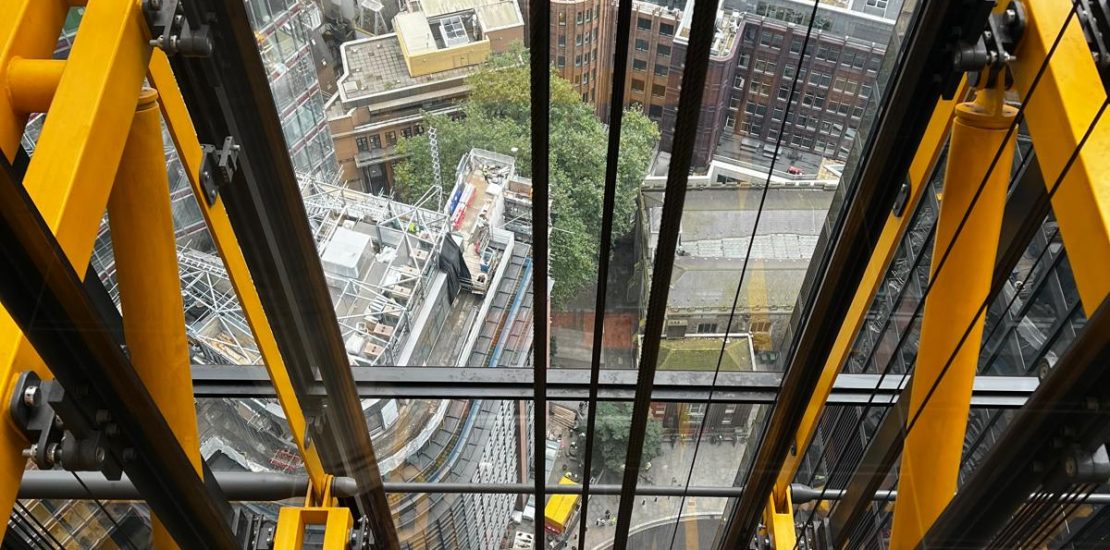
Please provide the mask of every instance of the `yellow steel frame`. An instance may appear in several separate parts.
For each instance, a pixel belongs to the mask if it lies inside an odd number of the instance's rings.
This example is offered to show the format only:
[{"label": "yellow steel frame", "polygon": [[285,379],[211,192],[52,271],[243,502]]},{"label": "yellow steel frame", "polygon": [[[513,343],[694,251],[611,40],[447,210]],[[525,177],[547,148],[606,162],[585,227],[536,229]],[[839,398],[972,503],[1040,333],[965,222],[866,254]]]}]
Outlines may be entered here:
[{"label": "yellow steel frame", "polygon": [[324,539],[322,547],[325,550],[345,550],[348,546],[349,534],[353,525],[353,516],[349,508],[336,506],[336,501],[331,494],[331,480],[329,475],[325,491],[318,497],[314,496],[311,486],[303,507],[285,507],[280,510],[274,538],[273,550],[300,550],[304,544],[304,536],[308,525],[324,525]]},{"label": "yellow steel frame", "polygon": [[[1071,21],[1033,94],[1028,94],[1036,74],[1069,14],[1070,3],[1023,2],[1028,21],[1011,67],[1016,94],[1028,99],[1024,118],[1037,146],[1037,155],[1047,186],[1055,183],[1107,96],[1076,18]],[[906,441],[892,547],[913,548],[954,492],[978,345],[967,345],[968,350],[958,353]],[[977,323],[967,341],[978,343],[983,321],[974,317],[979,301],[967,296],[986,296],[993,267],[1010,157],[1005,154],[968,219],[965,235],[954,246],[944,270],[960,280],[935,282],[925,311],[928,328],[924,328],[911,399],[911,410],[917,411],[967,326]],[[1110,172],[1110,123],[1103,120],[1097,124],[1051,200],[1085,311],[1094,311],[1110,291],[1110,277],[1106,277],[1110,255],[1110,191],[1103,178]],[[795,449],[782,466],[763,520],[769,531],[793,531],[793,524],[776,527],[773,519],[786,509],[789,486],[812,439],[836,374],[842,369],[854,338],[863,323],[869,305],[910,219],[891,216],[886,224],[795,438]],[[1001,142],[997,131],[971,126],[954,132],[949,163],[963,169],[947,175],[936,249],[944,250],[969,203],[968,186],[974,193]],[[911,196],[906,211],[913,211],[952,127],[957,108],[970,120],[988,103],[999,108],[1001,98],[991,92],[979,92],[979,103],[939,102],[910,169]],[[966,85],[961,85],[957,101],[966,96]],[[962,173],[974,182],[959,180]]]},{"label": "yellow steel frame", "polygon": [[[137,2],[128,0],[103,0],[88,8],[65,68],[57,82],[50,106],[50,112],[37,143],[35,156],[24,177],[23,184],[78,274],[84,275],[128,134],[120,128],[130,128],[149,58],[149,34]],[[40,94],[41,88],[17,82],[28,74],[16,72],[13,86],[12,61],[19,59],[50,59],[70,4],[59,0],[8,0],[0,18],[0,84],[6,93],[0,93],[0,147],[9,159],[13,159],[30,112],[17,110],[18,105],[33,104],[42,98],[21,98],[27,89]],[[48,379],[50,372],[6,311],[0,314],[0,378],[5,386],[3,396],[10,396],[18,372],[31,370]],[[0,509],[12,509],[26,461],[20,453],[29,443],[9,419],[0,423]],[[7,523],[0,527],[1,536]]]},{"label": "yellow steel frame", "polygon": [[[150,35],[138,0],[100,0],[87,7],[67,61],[50,59],[71,2],[60,0],[9,0],[0,19],[0,149],[9,160],[15,158],[30,113],[49,113],[22,182],[77,272],[84,275],[106,209],[112,224],[126,339],[136,368],[198,472],[201,467],[164,157],[160,121],[165,121],[259,347],[310,478],[309,507],[324,506],[301,513],[302,522],[312,523],[335,502],[330,495],[331,477],[326,474],[316,449],[306,439],[307,424],[222,201],[209,206],[199,180],[202,153],[188,112],[166,56],[149,45]],[[51,374],[5,310],[0,310],[0,377],[7,397],[19,372],[31,370],[48,379]],[[0,422],[0,509],[12,509],[26,461],[20,453],[29,443],[10,420]],[[344,538],[351,525],[350,511],[340,508],[326,512],[331,542]],[[155,546],[174,547],[171,538],[156,524]],[[145,77],[155,89],[140,95]]]}]

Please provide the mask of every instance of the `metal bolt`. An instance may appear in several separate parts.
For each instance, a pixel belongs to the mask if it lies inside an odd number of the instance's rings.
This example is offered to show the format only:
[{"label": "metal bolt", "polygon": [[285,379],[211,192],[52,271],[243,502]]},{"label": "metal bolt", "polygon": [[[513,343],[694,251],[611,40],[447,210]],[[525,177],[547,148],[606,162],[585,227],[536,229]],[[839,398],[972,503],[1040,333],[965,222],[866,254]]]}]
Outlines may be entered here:
[{"label": "metal bolt", "polygon": [[37,444],[32,444],[29,448],[23,449],[21,453],[24,458],[33,458],[37,453],[38,448]]},{"label": "metal bolt", "polygon": [[98,447],[95,451],[94,455],[95,461],[98,466],[103,464],[106,459],[106,450],[102,447]]},{"label": "metal bolt", "polygon": [[45,459],[48,464],[54,464],[60,462],[61,456],[61,446],[57,443],[51,443],[48,447],[45,454]]},{"label": "metal bolt", "polygon": [[148,0],[148,6],[153,10],[160,10],[162,7],[162,0]]},{"label": "metal bolt", "polygon": [[30,386],[25,389],[23,395],[23,403],[29,407],[36,407],[39,403],[40,392],[39,386]]},{"label": "metal bolt", "polygon": [[53,425],[57,428],[61,428],[64,426],[64,422],[60,416],[55,415],[53,421]]}]

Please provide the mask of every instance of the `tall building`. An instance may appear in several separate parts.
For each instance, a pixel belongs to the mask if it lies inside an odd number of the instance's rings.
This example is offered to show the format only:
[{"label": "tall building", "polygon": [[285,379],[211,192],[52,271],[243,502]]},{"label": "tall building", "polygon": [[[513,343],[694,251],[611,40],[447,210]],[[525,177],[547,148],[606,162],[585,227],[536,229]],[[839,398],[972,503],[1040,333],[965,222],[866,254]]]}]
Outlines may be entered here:
[{"label": "tall building", "polygon": [[[742,0],[724,3],[718,14],[693,156],[693,169],[704,172],[716,154],[735,159],[771,157],[782,120],[786,118],[783,141],[788,153],[808,153],[838,159],[845,158],[859,126],[863,108],[871,94],[893,21],[882,14],[896,13],[899,3],[879,0],[860,0],[848,7],[819,3],[813,34],[800,69],[798,64],[812,4],[793,0]],[[683,3],[634,1],[625,96],[626,106],[638,106],[661,127],[661,151],[670,150],[693,7],[692,0]],[[553,3],[552,60],[560,75],[573,83],[586,101],[592,103],[600,117],[606,117],[609,92],[596,87],[608,85],[612,55],[603,51],[614,41],[614,19],[588,20],[584,14],[591,13],[591,4],[582,2]],[[789,85],[796,73],[802,75],[791,99]],[[600,49],[600,67],[595,67],[592,50]],[[614,6],[610,1],[596,12],[609,14]],[[787,102],[792,104],[790,116],[785,115]]]},{"label": "tall building", "polygon": [[327,128],[323,99],[313,57],[313,40],[320,40],[317,32],[323,20],[317,3],[307,0],[245,0],[249,19],[256,32],[259,49],[271,83],[274,99],[286,142],[296,171],[329,180],[337,175],[334,146]]},{"label": "tall building", "polygon": [[476,70],[492,54],[502,52],[523,41],[523,19],[515,0],[467,0],[461,1],[426,0],[412,3],[392,20],[394,32],[341,44],[342,73],[338,80],[338,93],[327,101],[328,125],[334,140],[341,178],[348,186],[376,194],[388,193],[392,189],[394,161],[398,159],[395,148],[400,138],[425,133],[426,113],[453,115],[461,109],[458,102],[468,94],[467,76]]},{"label": "tall building", "polygon": [[572,83],[584,102],[592,104],[600,117],[606,117],[611,84],[612,30],[615,26],[615,3],[608,0],[553,0],[551,4],[551,60],[561,76]]}]

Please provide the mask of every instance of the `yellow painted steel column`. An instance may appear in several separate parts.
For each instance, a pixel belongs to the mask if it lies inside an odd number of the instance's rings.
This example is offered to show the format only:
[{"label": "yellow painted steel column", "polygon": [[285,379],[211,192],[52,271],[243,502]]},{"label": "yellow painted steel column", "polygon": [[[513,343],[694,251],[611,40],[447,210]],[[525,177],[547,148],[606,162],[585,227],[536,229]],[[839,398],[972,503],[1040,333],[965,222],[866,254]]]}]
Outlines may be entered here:
[{"label": "yellow painted steel column", "polygon": [[[977,316],[980,304],[989,293],[1013,157],[1013,134],[1005,144],[1004,151],[986,181],[981,193],[957,239],[956,232],[1006,135],[1018,110],[1003,104],[1002,90],[991,88],[978,91],[974,102],[959,104],[952,133],[931,267],[932,290],[926,300],[918,354],[910,394],[910,419],[922,411],[904,443],[890,549],[899,550],[914,548],[955,493],[983,327],[983,317]],[[957,352],[947,372],[937,381],[968,325],[974,326],[964,344]],[[951,251],[942,270],[937,271],[939,262],[951,243]],[[936,388],[926,405],[925,398],[936,382]]]},{"label": "yellow painted steel column", "polygon": [[[149,34],[138,2],[133,0],[100,0],[87,9],[68,60],[54,94],[51,107],[23,184],[79,275],[84,276],[127,134],[119,128],[129,128],[149,57]],[[50,59],[70,3],[51,0],[5,0],[0,9],[0,148],[8,159],[14,158],[28,114],[13,107],[6,77],[13,58]],[[51,377],[44,363],[5,310],[0,312],[0,378],[6,399],[20,371],[34,371],[44,378]],[[20,452],[28,443],[8,418],[0,421],[0,510],[12,509],[26,461]],[[7,526],[0,523],[0,537]]]},{"label": "yellow painted steel column", "polygon": [[[190,358],[186,332],[168,181],[157,92],[146,87],[141,93],[108,206],[109,218],[123,318],[124,334],[132,363],[198,474],[203,477],[190,368]],[[172,538],[156,517],[153,521],[154,548],[177,548]]]}]

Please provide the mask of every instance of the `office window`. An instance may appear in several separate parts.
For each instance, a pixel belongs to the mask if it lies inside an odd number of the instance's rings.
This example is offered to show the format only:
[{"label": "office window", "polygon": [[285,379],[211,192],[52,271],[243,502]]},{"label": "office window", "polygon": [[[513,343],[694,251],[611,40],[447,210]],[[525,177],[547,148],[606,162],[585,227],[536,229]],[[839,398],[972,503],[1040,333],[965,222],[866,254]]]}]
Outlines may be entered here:
[{"label": "office window", "polygon": [[638,59],[633,59],[633,71],[643,72],[647,70],[647,61]]},{"label": "office window", "polygon": [[783,44],[784,40],[784,36],[780,34],[776,34],[772,36],[771,47],[776,50],[780,50]]},{"label": "office window", "polygon": [[557,59],[557,66],[560,67],[564,67],[565,65],[565,56],[558,56]]},{"label": "office window", "polygon": [[888,2],[887,0],[866,0],[866,6],[885,10],[887,8]]},{"label": "office window", "polygon": [[658,105],[650,105],[648,113],[649,117],[655,119],[661,119],[663,115],[663,110],[662,106]]},{"label": "office window", "polygon": [[575,45],[580,46],[581,46],[583,42],[582,35],[580,34],[576,34],[575,39]]},{"label": "office window", "polygon": [[561,47],[565,47],[566,45],[566,36],[563,34],[559,34],[557,39],[558,41],[558,46]]},{"label": "office window", "polygon": [[667,45],[657,45],[657,53],[659,57],[667,57],[671,55],[671,47]]},{"label": "office window", "polygon": [[356,146],[358,151],[363,152],[369,152],[370,150],[368,138],[364,136],[357,136],[355,142],[356,140]]},{"label": "office window", "polygon": [[660,76],[666,76],[668,73],[668,66],[661,64],[656,64],[654,71],[655,75]]},{"label": "office window", "polygon": [[566,24],[566,13],[561,11],[557,14],[558,25],[563,26],[567,25]]},{"label": "office window", "polygon": [[396,145],[398,141],[397,135],[395,131],[389,131],[385,133],[386,137],[386,142],[391,146]]},{"label": "office window", "polygon": [[645,88],[645,82],[642,80],[633,78],[635,79],[631,79],[631,90],[637,92],[643,92]]},{"label": "office window", "polygon": [[576,67],[580,67],[582,63],[582,55],[580,54],[575,56],[575,65]]},{"label": "office window", "polygon": [[794,54],[801,53],[802,49],[803,40],[798,38],[792,38],[789,51]]},{"label": "office window", "polygon": [[642,30],[652,30],[652,21],[649,19],[640,17],[637,21],[637,27]]},{"label": "office window", "polygon": [[648,51],[648,41],[641,39],[635,39],[635,49],[638,51]]},{"label": "office window", "polygon": [[661,98],[666,96],[666,90],[665,86],[659,85],[652,85],[652,96]]},{"label": "office window", "polygon": [[674,25],[666,23],[661,23],[659,29],[660,35],[665,36],[674,36]]},{"label": "office window", "polygon": [[584,16],[582,12],[576,12],[576,24],[582,24],[584,20]]},{"label": "office window", "polygon": [[374,135],[369,136],[369,140],[372,151],[373,150],[381,149],[382,147],[380,136],[376,134],[372,134]]},{"label": "office window", "polygon": [[777,98],[781,100],[788,100],[790,93],[790,86],[787,84],[780,84],[778,89]]}]

